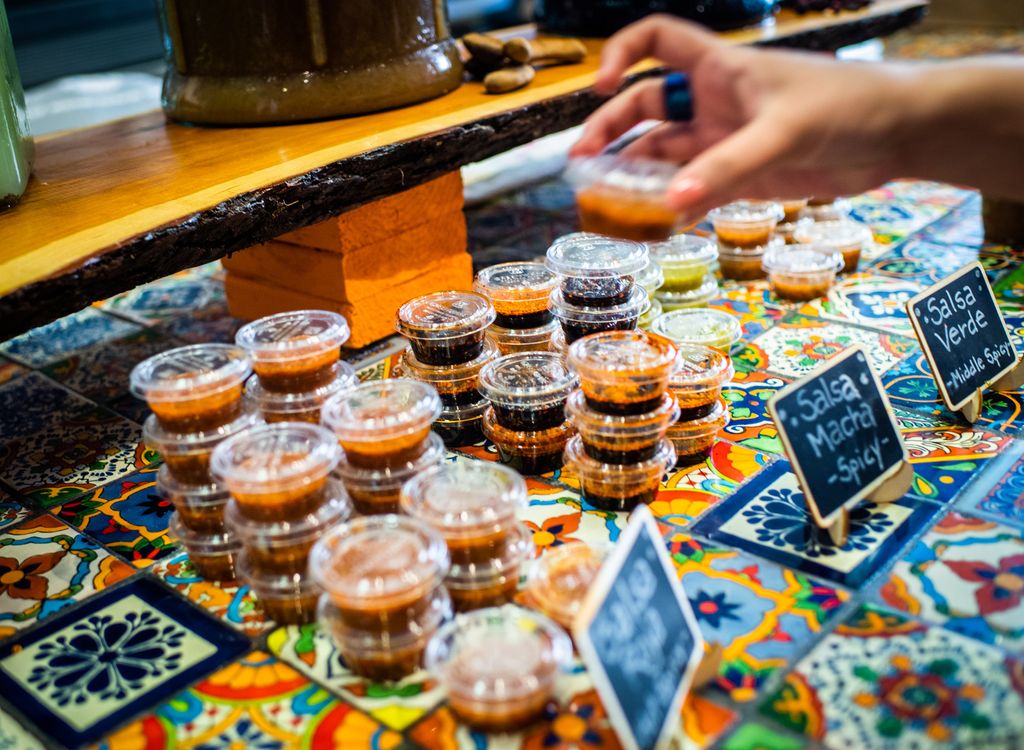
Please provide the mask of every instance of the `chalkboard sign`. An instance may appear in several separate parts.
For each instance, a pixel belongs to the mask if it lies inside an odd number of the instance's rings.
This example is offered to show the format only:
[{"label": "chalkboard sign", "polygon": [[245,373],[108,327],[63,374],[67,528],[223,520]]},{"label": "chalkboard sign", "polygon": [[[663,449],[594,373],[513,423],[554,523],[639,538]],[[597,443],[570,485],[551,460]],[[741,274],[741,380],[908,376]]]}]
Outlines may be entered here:
[{"label": "chalkboard sign", "polygon": [[1014,368],[1017,363],[1017,354],[1005,326],[991,287],[980,263],[974,262],[942,281],[930,287],[907,303],[908,312],[920,342],[931,365],[933,374],[946,405],[953,411],[961,410],[979,389],[984,389]]},{"label": "chalkboard sign", "polygon": [[635,750],[651,750],[664,745],[680,725],[682,702],[691,685],[703,652],[703,640],[695,618],[663,544],[658,528],[646,506],[638,507],[586,597],[573,628],[575,641],[624,748]]},{"label": "chalkboard sign", "polygon": [[901,469],[907,455],[888,401],[862,349],[856,346],[838,355],[812,374],[786,387],[769,402],[769,408],[788,456],[803,489],[809,510],[818,526],[827,526],[837,519],[842,509],[851,507]]}]

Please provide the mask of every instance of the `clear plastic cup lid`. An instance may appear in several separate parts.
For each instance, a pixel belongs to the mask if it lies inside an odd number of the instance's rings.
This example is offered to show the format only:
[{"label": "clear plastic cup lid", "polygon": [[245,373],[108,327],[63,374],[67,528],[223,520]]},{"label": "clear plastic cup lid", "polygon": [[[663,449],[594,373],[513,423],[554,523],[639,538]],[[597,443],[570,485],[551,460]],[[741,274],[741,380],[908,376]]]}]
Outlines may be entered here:
[{"label": "clear plastic cup lid", "polygon": [[697,386],[702,387],[719,387],[729,382],[735,374],[731,358],[718,350],[705,345],[684,343],[678,345],[679,352],[678,367],[670,377],[670,386],[677,387]]},{"label": "clear plastic cup lid", "polygon": [[401,599],[408,595],[425,594],[440,583],[449,568],[448,550],[443,538],[432,528],[418,519],[390,514],[381,516],[359,517],[333,528],[316,543],[310,553],[309,575],[323,589],[337,599],[347,600],[354,605],[378,603],[385,606],[388,600]]},{"label": "clear plastic cup lid", "polygon": [[225,511],[225,521],[229,527],[248,544],[254,544],[260,547],[282,547],[317,538],[333,526],[347,520],[352,515],[352,509],[346,492],[339,482],[332,482],[329,492],[331,498],[315,511],[295,520],[270,522],[250,520],[239,511],[236,501],[231,501]]},{"label": "clear plastic cup lid", "polygon": [[634,415],[612,415],[596,411],[589,407],[582,391],[578,390],[571,395],[567,407],[577,428],[584,434],[600,434],[622,436],[641,436],[663,430],[667,424],[675,421],[679,414],[679,407],[675,399],[670,395],[666,394],[655,408],[646,413]]},{"label": "clear plastic cup lid", "polygon": [[316,583],[307,576],[297,573],[293,574],[265,572],[258,572],[253,567],[249,559],[247,552],[243,549],[237,558],[235,564],[236,575],[249,586],[260,599],[294,599],[314,596],[319,593]]},{"label": "clear plastic cup lid", "polygon": [[622,485],[636,484],[641,485],[661,475],[676,463],[676,453],[672,444],[667,438],[661,441],[654,456],[646,461],[629,464],[614,464],[601,462],[588,455],[583,447],[582,438],[578,435],[568,441],[565,450],[565,459],[583,478]]},{"label": "clear plastic cup lid", "polygon": [[485,703],[499,703],[548,689],[557,671],[567,666],[572,656],[571,641],[563,629],[544,615],[513,605],[482,609],[459,615],[440,629],[431,640],[425,654],[426,668],[443,678],[450,692],[472,695],[473,700]]},{"label": "clear plastic cup lid", "polygon": [[490,402],[481,395],[480,400],[471,404],[455,406],[445,406],[442,410],[435,424],[448,426],[449,428],[454,427],[461,423],[481,420],[485,411],[490,407]]},{"label": "clear plastic cup lid", "polygon": [[528,577],[527,590],[539,607],[563,623],[569,623],[575,618],[587,593],[593,584],[601,568],[611,551],[613,545],[607,544],[594,545],[576,542],[547,548],[544,553],[534,564]]},{"label": "clear plastic cup lid", "polygon": [[517,524],[509,530],[507,543],[503,551],[499,556],[488,559],[487,562],[462,564],[453,563],[445,580],[445,586],[451,589],[471,589],[492,584],[497,580],[513,575],[518,578],[518,569],[529,557],[534,547],[532,540],[532,533],[524,524]]},{"label": "clear plastic cup lid", "polygon": [[481,393],[492,403],[517,408],[540,407],[564,400],[578,383],[578,378],[563,362],[560,355],[549,352],[528,352],[503,356],[490,363],[480,372],[479,387]]},{"label": "clear plastic cup lid", "polygon": [[302,393],[296,393],[269,391],[263,387],[257,376],[250,377],[246,382],[246,393],[263,411],[275,414],[292,414],[318,410],[328,398],[339,392],[356,384],[358,380],[355,370],[348,363],[340,361],[331,365],[334,375],[329,383]]},{"label": "clear plastic cup lid", "polygon": [[642,158],[629,158],[618,155],[600,155],[593,157],[577,158],[570,160],[564,173],[566,180],[578,189],[598,185],[612,190],[661,196],[665,194],[679,167],[674,163]]},{"label": "clear plastic cup lid", "polygon": [[718,252],[720,258],[739,258],[750,257],[755,258],[763,256],[767,251],[773,248],[780,248],[785,246],[785,240],[781,237],[777,236],[773,236],[764,244],[751,247],[736,247],[719,245]]},{"label": "clear plastic cup lid", "polygon": [[794,231],[794,239],[799,243],[825,247],[830,250],[841,250],[846,248],[862,246],[873,241],[873,235],[869,227],[859,222],[849,219],[832,220],[813,222],[801,222]]},{"label": "clear plastic cup lid", "polygon": [[659,377],[668,374],[674,367],[678,352],[674,344],[664,338],[653,336],[642,330],[610,331],[592,334],[576,341],[569,346],[568,356],[570,365],[585,377],[606,373],[610,375],[635,374],[639,377]]},{"label": "clear plastic cup lid", "polygon": [[336,313],[320,310],[300,310],[281,313],[261,318],[245,325],[237,332],[235,340],[237,345],[244,348],[254,360],[294,360],[317,354],[324,351],[341,347],[349,339],[350,331],[346,318]]},{"label": "clear plastic cup lid", "polygon": [[465,336],[484,329],[494,321],[496,314],[489,300],[480,294],[454,291],[446,291],[421,296],[407,302],[399,308],[396,327],[399,333],[409,338],[420,339],[444,339]]},{"label": "clear plastic cup lid", "polygon": [[491,324],[489,328],[489,334],[498,344],[525,345],[547,342],[559,327],[557,320],[551,320],[547,324],[535,328],[521,329],[510,329]]},{"label": "clear plastic cup lid", "polygon": [[345,622],[336,604],[329,594],[322,594],[318,600],[317,619],[321,624],[326,623],[332,636],[338,640],[344,651],[354,653],[365,659],[375,657],[393,660],[396,653],[411,649],[423,649],[428,639],[435,633],[442,622],[451,618],[452,608],[451,598],[445,588],[439,588],[430,594],[428,603],[416,616],[409,618],[408,628],[400,631],[354,628]]},{"label": "clear plastic cup lid", "polygon": [[678,234],[660,242],[650,242],[648,246],[652,259],[663,264],[670,264],[674,266],[687,265],[710,264],[718,257],[718,249],[715,240],[690,234]]},{"label": "clear plastic cup lid", "polygon": [[425,364],[419,361],[412,350],[408,349],[403,352],[399,369],[403,374],[422,382],[443,384],[477,378],[484,367],[498,357],[500,353],[496,344],[488,338],[484,343],[481,353],[470,361],[462,364],[437,366]]},{"label": "clear plastic cup lid", "polygon": [[653,259],[649,259],[648,264],[640,271],[635,275],[635,282],[646,290],[648,294],[652,294],[663,285],[665,279],[663,270],[659,264]]},{"label": "clear plastic cup lid", "polygon": [[552,293],[551,300],[552,311],[555,317],[566,322],[592,323],[624,321],[639,317],[647,310],[650,304],[650,300],[645,289],[638,285],[633,287],[626,302],[619,305],[607,307],[598,307],[578,306],[565,302],[561,290],[556,288]]},{"label": "clear plastic cup lid", "polygon": [[228,491],[220,485],[216,484],[190,485],[179,482],[171,473],[167,465],[162,465],[157,472],[157,490],[164,496],[171,499],[180,499],[188,506],[220,506],[226,504],[230,498]]},{"label": "clear plastic cup lid", "polygon": [[363,383],[334,396],[327,400],[322,409],[322,423],[343,440],[370,441],[413,433],[426,427],[441,414],[441,400],[436,390],[429,384],[406,378],[398,378]]},{"label": "clear plastic cup lid", "polygon": [[735,224],[758,224],[769,221],[778,221],[784,218],[785,213],[781,204],[773,201],[747,200],[739,200],[714,209],[708,213],[707,217],[712,223],[721,222]]},{"label": "clear plastic cup lid", "polygon": [[264,493],[299,487],[323,478],[335,468],[341,455],[341,449],[334,435],[328,430],[316,425],[294,422],[283,422],[254,427],[225,440],[214,449],[210,463],[211,473],[233,493]]},{"label": "clear plastic cup lid", "polygon": [[141,398],[163,402],[194,400],[241,384],[251,372],[251,363],[245,351],[239,347],[225,344],[197,344],[169,350],[153,356],[136,365],[130,376],[130,386],[133,394]]},{"label": "clear plastic cup lid", "polygon": [[665,337],[677,344],[690,343],[707,345],[722,349],[732,345],[741,338],[742,332],[739,320],[734,316],[726,312],[703,308],[670,311],[660,316],[651,324],[651,332]]},{"label": "clear plastic cup lid", "polygon": [[844,259],[840,253],[818,245],[789,245],[782,248],[772,250],[766,253],[762,262],[763,269],[771,273],[802,274],[818,274],[837,271],[843,267]]},{"label": "clear plastic cup lid", "polygon": [[237,552],[242,549],[242,540],[230,531],[210,533],[196,532],[185,525],[176,511],[171,516],[168,522],[168,532],[171,537],[181,542],[192,555],[223,555]]},{"label": "clear plastic cup lid", "polygon": [[540,262],[510,262],[487,267],[477,274],[474,284],[474,291],[493,300],[497,299],[510,301],[519,300],[546,299],[550,292],[559,282],[559,277]]},{"label": "clear plastic cup lid", "polygon": [[446,451],[443,441],[439,435],[432,432],[428,434],[426,450],[414,460],[383,468],[366,468],[352,465],[343,454],[334,474],[339,477],[355,491],[359,489],[367,490],[378,489],[397,489],[412,476],[425,469],[442,461]]},{"label": "clear plastic cup lid", "polygon": [[404,512],[438,529],[445,537],[475,531],[483,527],[507,522],[515,516],[516,510],[527,503],[527,491],[525,481],[517,472],[501,464],[477,461],[456,461],[433,466],[411,478],[401,489],[401,506]]},{"label": "clear plastic cup lid", "polygon": [[245,403],[243,414],[228,424],[202,431],[190,433],[177,433],[166,430],[153,414],[149,415],[143,425],[143,442],[165,455],[176,455],[208,452],[224,440],[250,427],[262,424],[262,419],[250,403]]},{"label": "clear plastic cup lid", "polygon": [[670,426],[667,433],[670,439],[680,439],[704,436],[710,433],[716,433],[727,425],[730,419],[730,413],[724,402],[720,400],[713,405],[712,411],[705,415],[696,419],[676,422]]},{"label": "clear plastic cup lid", "polygon": [[713,273],[708,273],[697,288],[681,292],[669,291],[660,291],[656,292],[656,298],[664,304],[672,306],[695,306],[701,303],[705,304],[709,300],[716,295],[719,289],[719,283]]},{"label": "clear plastic cup lid", "polygon": [[648,261],[648,250],[642,243],[590,234],[583,233],[558,239],[548,248],[545,262],[548,269],[561,276],[580,278],[609,278],[636,274],[644,268]]}]

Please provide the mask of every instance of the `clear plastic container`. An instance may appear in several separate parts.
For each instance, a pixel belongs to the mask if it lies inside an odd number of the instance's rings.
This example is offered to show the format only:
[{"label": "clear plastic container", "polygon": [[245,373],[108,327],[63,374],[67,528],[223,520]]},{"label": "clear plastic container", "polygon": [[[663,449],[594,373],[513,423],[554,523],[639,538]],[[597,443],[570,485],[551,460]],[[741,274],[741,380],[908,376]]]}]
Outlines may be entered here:
[{"label": "clear plastic container", "polygon": [[497,447],[501,461],[524,475],[538,475],[554,471],[562,467],[564,446],[576,431],[573,425],[568,419],[553,427],[525,431],[508,429],[497,420],[495,409],[491,407],[483,415],[483,430],[486,437]]},{"label": "clear plastic container", "polygon": [[549,347],[549,351],[556,354],[566,362],[568,347],[563,329],[560,326],[553,335]]},{"label": "clear plastic container", "polygon": [[687,292],[668,292],[660,291],[656,293],[656,297],[663,311],[670,311],[680,309],[690,309],[702,307],[706,307],[709,303],[719,292],[719,284],[713,273],[709,273],[704,279],[698,288]]},{"label": "clear plastic container", "polygon": [[171,515],[168,526],[168,532],[171,537],[177,540],[185,547],[192,565],[200,576],[211,581],[231,582],[236,580],[238,559],[242,551],[242,541],[230,532],[205,533],[191,530],[183,524],[179,513]]},{"label": "clear plastic container", "polygon": [[302,574],[259,573],[252,567],[248,552],[243,550],[237,562],[238,577],[248,586],[256,597],[259,605],[267,617],[282,625],[299,625],[314,622],[316,618],[318,601],[321,593],[314,581]]},{"label": "clear plastic container", "polygon": [[401,633],[409,630],[431,607],[431,597],[448,573],[450,562],[446,542],[433,528],[414,518],[390,514],[380,516],[358,517],[327,532],[314,546],[310,554],[309,576],[330,598],[337,610],[339,620],[345,628],[381,633]]},{"label": "clear plastic container", "polygon": [[780,298],[795,301],[807,301],[826,295],[834,284],[838,272],[844,265],[843,257],[840,253],[823,251],[812,245],[790,245],[766,253],[763,262],[764,269],[767,273],[771,289]]},{"label": "clear plastic container", "polygon": [[570,344],[568,356],[570,365],[579,375],[581,388],[588,405],[594,410],[608,414],[642,414],[658,408],[667,390],[669,376],[675,370],[678,351],[670,341],[643,331],[613,331],[590,336]]},{"label": "clear plastic container", "polygon": [[354,673],[373,682],[385,682],[399,680],[414,673],[422,668],[424,652],[430,640],[444,621],[451,619],[452,613],[451,597],[443,587],[436,587],[429,596],[418,616],[409,620],[404,630],[390,631],[355,629],[348,626],[340,611],[329,595],[325,594],[319,598],[317,617],[319,623],[335,640],[347,667]]},{"label": "clear plastic container", "polygon": [[210,484],[214,481],[210,472],[210,462],[213,451],[218,444],[248,428],[262,424],[259,414],[249,407],[237,419],[230,423],[203,431],[184,433],[173,433],[165,429],[153,414],[148,417],[143,426],[143,440],[145,444],[159,452],[169,471],[178,482],[189,485],[201,485]]},{"label": "clear plastic container", "polygon": [[348,463],[357,467],[371,469],[385,469],[392,466],[400,466],[416,459],[427,447],[426,441],[433,421],[441,414],[442,404],[438,393],[431,385],[407,378],[362,383],[331,398],[324,405],[322,411],[322,423],[333,432],[344,450]]},{"label": "clear plastic container", "polygon": [[458,718],[475,729],[494,732],[513,730],[526,725],[541,715],[552,695],[559,672],[567,667],[572,657],[571,641],[563,629],[543,615],[511,604],[459,615],[451,622],[442,627],[429,643],[425,658],[426,667],[439,677],[447,690],[450,708]]},{"label": "clear plastic container", "polygon": [[247,351],[264,391],[280,393],[301,393],[308,392],[333,382],[337,375],[333,367],[340,359],[340,347],[349,339],[350,331],[346,319],[337,313],[321,310],[301,310],[281,313],[259,319],[243,326],[236,334],[235,343]]},{"label": "clear plastic container", "polygon": [[505,328],[495,325],[490,326],[488,330],[488,336],[496,344],[501,355],[506,355],[529,352],[544,352],[549,350],[552,337],[560,330],[558,321],[553,319],[548,324],[536,328],[516,329]]},{"label": "clear plastic container", "polygon": [[873,233],[867,225],[848,219],[801,223],[794,232],[794,238],[797,244],[805,244],[824,249],[828,253],[840,252],[845,263],[841,271],[849,273],[856,270],[863,251],[868,250],[873,244]]},{"label": "clear plastic container", "polygon": [[[644,330],[648,330],[655,319],[663,313],[664,309],[661,301],[656,296],[650,298],[650,305],[648,309],[638,320],[638,328]],[[563,347],[564,345],[564,336],[563,338]]]},{"label": "clear plastic container", "polygon": [[633,277],[645,268],[649,260],[649,254],[646,246],[639,242],[615,238],[587,232],[580,232],[558,237],[547,250],[544,264],[552,272],[563,278],[590,279],[613,279],[621,277]]},{"label": "clear plastic container", "polygon": [[329,529],[345,521],[351,516],[352,508],[340,483],[332,482],[329,491],[331,498],[315,511],[295,520],[272,522],[253,521],[240,513],[236,503],[230,503],[225,514],[225,519],[229,527],[243,543],[247,551],[250,567],[257,575],[284,574],[306,574],[310,550],[316,541]]},{"label": "clear plastic container", "polygon": [[557,427],[565,420],[565,403],[570,393],[579,383],[578,377],[565,364],[559,355],[548,352],[504,356],[488,364],[480,373],[479,386],[480,392],[493,406],[497,423],[509,431],[534,431]]},{"label": "clear plastic container", "polygon": [[246,384],[246,394],[258,407],[265,421],[269,423],[294,421],[319,424],[323,404],[332,396],[355,385],[358,381],[355,370],[345,362],[339,361],[329,367],[333,378],[326,383],[304,392],[283,392],[267,390],[258,376],[249,378]]},{"label": "clear plastic container", "polygon": [[798,199],[780,199],[776,201],[782,206],[783,212],[783,216],[782,221],[789,223],[796,222],[800,217],[801,212],[806,208],[809,202],[809,198],[802,198]]},{"label": "clear plastic container", "polygon": [[666,312],[652,324],[652,332],[665,337],[677,344],[699,344],[711,347],[728,354],[732,347],[741,339],[742,333],[740,322],[736,317],[726,312],[710,309],[700,308]]},{"label": "clear plastic container", "polygon": [[444,585],[450,593],[455,611],[463,612],[481,608],[498,606],[511,602],[517,593],[521,567],[533,552],[532,532],[524,525],[516,523],[509,531],[507,544],[503,547],[501,554],[484,561],[466,564],[453,563]]},{"label": "clear plastic container", "polygon": [[243,516],[256,521],[273,522],[296,520],[314,512],[329,499],[328,478],[340,460],[341,450],[332,433],[322,427],[299,423],[281,423],[251,428],[222,442],[214,451],[211,460],[211,471],[214,477],[229,490]]},{"label": "clear plastic container", "polygon": [[441,462],[445,455],[445,446],[439,435],[430,433],[427,440],[427,447],[422,454],[412,461],[381,469],[368,469],[351,465],[343,455],[333,475],[343,482],[353,506],[357,512],[363,515],[380,515],[400,512],[399,500],[402,485],[413,476],[424,470]]},{"label": "clear plastic container", "polygon": [[495,324],[500,327],[514,330],[533,329],[549,324],[552,320],[549,305],[550,292],[559,285],[559,278],[542,263],[534,262],[511,262],[491,266],[482,270],[477,274],[473,290],[489,299],[496,313]]},{"label": "clear plastic container", "polygon": [[605,155],[571,160],[565,172],[566,179],[574,185],[581,227],[586,231],[641,241],[661,240],[671,235],[679,225],[680,217],[667,203],[667,190],[678,168],[674,163],[643,159],[631,159],[620,156]]},{"label": "clear plastic container", "polygon": [[671,394],[679,404],[680,410],[678,421],[682,422],[703,417],[712,412],[718,402],[723,387],[732,380],[735,373],[731,358],[720,351],[711,347],[695,344],[679,344],[679,368],[670,376],[669,389]]},{"label": "clear plastic container", "polygon": [[478,461],[444,463],[426,470],[409,480],[402,488],[401,507],[404,512],[437,530],[447,543],[452,565],[467,565],[485,562],[504,555],[512,536],[517,510],[527,504],[526,481],[515,471],[500,464]]},{"label": "clear plastic container", "polygon": [[735,280],[747,281],[766,278],[766,274],[763,268],[763,259],[765,254],[769,249],[782,247],[785,243],[783,238],[777,236],[772,238],[764,245],[747,248],[721,248],[719,256],[719,268],[723,278]]},{"label": "clear plastic container", "polygon": [[718,240],[722,245],[736,247],[754,247],[766,244],[770,238],[776,226],[784,217],[783,207],[778,203],[771,201],[739,200],[712,210],[706,215],[713,227]]},{"label": "clear plastic container", "polygon": [[222,487],[216,484],[189,485],[181,483],[173,477],[166,464],[157,471],[157,491],[174,505],[182,526],[195,533],[208,535],[225,533],[227,529],[225,522],[225,509],[230,499],[230,494]]},{"label": "clear plastic container", "polygon": [[560,289],[552,292],[552,309],[555,316],[559,321],[565,339],[569,344],[589,334],[610,331],[635,329],[638,321],[650,306],[650,301],[644,288],[634,285],[625,303],[609,307],[583,307],[570,304],[566,302]]},{"label": "clear plastic container", "polygon": [[578,390],[569,399],[569,410],[573,423],[578,431],[586,454],[600,463],[631,464],[649,460],[655,456],[669,427],[679,416],[679,407],[671,395],[665,394],[655,408],[643,414],[627,415],[613,415],[596,411],[589,407],[583,392]]},{"label": "clear plastic container", "polygon": [[713,264],[718,255],[718,248],[713,240],[695,235],[680,234],[673,236],[662,242],[650,243],[648,247],[652,257],[662,268],[664,275],[664,281],[660,291],[673,293],[690,292],[699,288],[712,269]]},{"label": "clear plastic container", "polygon": [[810,199],[809,203],[799,214],[799,219],[807,219],[818,222],[844,219],[848,218],[852,210],[852,205],[848,198],[837,198],[833,200],[820,201],[815,199]]},{"label": "clear plastic container", "polygon": [[583,496],[596,509],[620,512],[631,511],[641,503],[648,504],[656,498],[664,473],[676,463],[675,451],[671,442],[667,439],[662,440],[654,457],[646,461],[632,464],[610,464],[597,461],[586,454],[580,437],[576,436],[567,443],[565,461],[578,476]]},{"label": "clear plastic container", "polygon": [[653,258],[649,258],[647,265],[635,275],[635,283],[645,289],[649,296],[653,295],[665,282],[665,273],[662,268]]},{"label": "clear plastic container", "polygon": [[437,392],[440,397],[443,409],[456,409],[476,404],[481,400],[478,388],[480,371],[487,365],[499,357],[498,347],[492,340],[487,339],[479,356],[464,364],[447,366],[433,366],[420,362],[411,350],[405,350],[395,370],[396,375],[411,378],[431,385]]},{"label": "clear plastic container", "polygon": [[244,350],[238,347],[222,344],[198,344],[170,350],[149,358],[134,367],[130,376],[130,384],[133,395],[145,399],[165,431],[177,433],[207,431],[227,424],[239,418],[243,412],[242,385],[251,372],[250,361]]},{"label": "clear plastic container", "polygon": [[611,550],[611,545],[607,544],[595,546],[588,543],[569,543],[546,549],[543,555],[534,564],[530,571],[525,591],[526,595],[532,606],[542,612],[564,628],[570,630],[586,595],[596,579],[599,572]]},{"label": "clear plastic container", "polygon": [[802,222],[811,221],[807,219],[803,219],[792,222],[779,223],[776,227],[773,239],[780,239],[787,244],[793,244],[796,242],[794,238],[795,231]]},{"label": "clear plastic container", "polygon": [[703,461],[709,457],[718,433],[729,423],[729,411],[723,401],[717,401],[711,412],[702,417],[687,421],[680,421],[670,426],[667,435],[675,450],[677,466],[689,465]]},{"label": "clear plastic container", "polygon": [[424,364],[438,366],[455,365],[468,362],[479,356],[483,348],[487,328],[495,321],[496,313],[489,300],[482,295],[468,292],[446,291],[418,297],[403,304],[398,310],[397,331],[408,339],[417,358]]},{"label": "clear plastic container", "polygon": [[444,409],[433,425],[434,430],[442,439],[445,445],[451,448],[475,445],[484,441],[483,424],[483,415],[491,405],[482,395],[477,403],[463,407]]}]

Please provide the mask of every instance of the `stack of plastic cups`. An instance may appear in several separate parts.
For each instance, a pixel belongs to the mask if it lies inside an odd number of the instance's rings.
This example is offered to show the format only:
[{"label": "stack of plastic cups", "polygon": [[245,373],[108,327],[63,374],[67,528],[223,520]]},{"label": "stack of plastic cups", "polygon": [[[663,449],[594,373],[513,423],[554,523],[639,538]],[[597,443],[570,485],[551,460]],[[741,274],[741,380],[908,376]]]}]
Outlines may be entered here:
[{"label": "stack of plastic cups", "polygon": [[675,422],[670,425],[667,436],[675,448],[677,467],[698,463],[709,457],[717,436],[729,421],[729,409],[721,397],[722,388],[732,380],[734,370],[730,356],[716,349],[698,344],[678,344],[679,354],[679,368],[670,376],[669,389],[679,407],[679,414]]},{"label": "stack of plastic cups", "polygon": [[809,199],[808,204],[799,213],[799,220],[808,220],[817,222],[838,220],[849,218],[852,210],[852,205],[849,199],[840,197],[833,200],[825,200]]},{"label": "stack of plastic cups", "polygon": [[568,396],[578,383],[578,378],[567,368],[560,355],[550,352],[530,352],[501,357],[486,366],[480,373],[480,390],[492,406],[484,413],[484,433],[497,447],[502,461],[524,474],[533,475],[554,471],[562,466],[565,445],[575,432],[571,421],[566,419],[565,407]]},{"label": "stack of plastic cups", "polygon": [[793,235],[801,218],[801,214],[808,205],[810,199],[804,198],[799,199],[779,199],[775,201],[783,208],[783,217],[776,226],[775,233],[777,237],[786,243],[790,243],[794,242]]},{"label": "stack of plastic cups", "polygon": [[662,304],[657,298],[656,294],[664,282],[665,278],[664,273],[658,263],[649,257],[648,264],[635,277],[635,282],[647,292],[649,307],[640,318],[637,326],[642,329],[648,329],[653,320],[663,312]]},{"label": "stack of plastic cups", "polygon": [[694,235],[683,234],[674,236],[662,242],[648,244],[650,255],[660,266],[664,275],[664,281],[656,296],[663,310],[671,310],[706,306],[718,291],[718,284],[712,268],[718,256],[717,244],[709,239]]},{"label": "stack of plastic cups", "polygon": [[837,274],[845,265],[843,255],[826,247],[796,244],[774,249],[765,254],[763,265],[768,277],[769,287],[779,298],[794,301],[809,301],[826,295],[835,283]]},{"label": "stack of plastic cups", "polygon": [[542,264],[534,262],[513,262],[495,265],[482,270],[475,279],[474,290],[489,299],[496,312],[496,319],[487,332],[503,355],[534,351],[547,352],[553,335],[558,326],[550,311],[550,294],[559,282],[559,278]]},{"label": "stack of plastic cups", "polygon": [[243,400],[243,384],[251,370],[249,359],[241,348],[220,344],[201,344],[171,350],[147,359],[133,369],[130,379],[133,394],[146,400],[153,412],[143,424],[144,441],[160,453],[165,463],[158,472],[158,490],[174,504],[177,511],[170,520],[170,531],[185,547],[196,570],[208,580],[235,580],[235,561],[242,544],[224,523],[224,510],[228,501],[227,493],[215,481],[210,472],[211,453],[220,442],[261,421]]},{"label": "stack of plastic cups", "polygon": [[632,241],[618,240],[587,233],[576,233],[560,237],[548,249],[545,262],[548,268],[561,278],[560,286],[551,293],[552,312],[561,325],[552,342],[552,351],[563,353],[566,347],[581,337],[598,332],[616,330],[633,330],[650,305],[646,290],[635,282],[635,276],[647,266],[649,258],[646,246]]},{"label": "stack of plastic cups", "polygon": [[448,553],[444,541],[436,531],[416,519],[393,515],[357,518],[327,533],[314,547],[310,556],[310,576],[324,592],[319,601],[318,621],[332,635],[348,668],[357,674],[374,682],[398,680],[419,670],[429,641],[444,621],[451,617],[451,600],[442,582],[449,569]]},{"label": "stack of plastic cups", "polygon": [[247,394],[258,406],[266,422],[300,421],[315,424],[319,423],[321,407],[330,396],[353,385],[358,380],[352,367],[340,359],[340,348],[348,339],[350,331],[345,319],[336,313],[318,310],[303,310],[282,313],[259,319],[242,327],[236,335],[236,344],[248,351],[255,374],[247,383]]},{"label": "stack of plastic cups", "polygon": [[402,374],[429,384],[441,394],[443,407],[433,426],[448,447],[468,445],[483,441],[482,422],[488,403],[477,391],[478,375],[483,366],[498,356],[498,348],[486,336],[488,327],[495,321],[496,313],[488,299],[480,294],[452,291],[426,295],[406,302],[398,311],[397,330],[410,341],[411,350],[405,353],[399,367]]},{"label": "stack of plastic cups", "polygon": [[639,504],[654,500],[665,472],[676,463],[675,450],[665,436],[670,425],[676,420],[679,408],[668,391],[669,378],[677,367],[677,348],[665,339],[640,331],[616,331],[588,336],[571,344],[568,355],[570,364],[579,375],[581,388],[570,396],[567,409],[579,433],[566,446],[566,462],[578,476],[583,496],[591,505],[602,510],[629,511]]},{"label": "stack of plastic cups", "polygon": [[793,233],[796,243],[810,245],[826,253],[841,253],[844,263],[842,272],[849,273],[856,271],[862,254],[870,252],[874,243],[873,233],[867,225],[850,219],[833,220],[816,222],[807,221],[800,224]]},{"label": "stack of plastic cups", "polygon": [[785,243],[783,239],[775,237],[775,230],[786,214],[782,204],[772,201],[740,200],[712,210],[707,215],[714,229],[718,243],[720,269],[724,278],[738,280],[749,280],[765,278],[761,266],[767,250]]},{"label": "stack of plastic cups", "polygon": [[447,544],[451,565],[444,582],[458,612],[503,604],[512,600],[517,590],[521,567],[533,549],[532,534],[517,519],[517,511],[527,503],[527,491],[524,479],[510,468],[494,463],[474,461],[445,463],[427,470],[409,480],[402,489],[401,505],[404,512],[436,530]]},{"label": "stack of plastic cups", "polygon": [[441,400],[433,386],[414,380],[397,378],[364,383],[335,396],[324,405],[322,416],[323,424],[332,431],[343,450],[335,474],[344,484],[356,510],[365,515],[380,515],[398,512],[401,487],[409,478],[444,460],[445,449],[441,438],[430,429],[442,410]]},{"label": "stack of plastic cups", "polygon": [[350,503],[342,485],[330,476],[338,462],[341,450],[333,434],[320,426],[294,422],[267,425],[250,429],[223,442],[214,450],[210,469],[232,495],[225,514],[228,525],[241,540],[244,548],[237,561],[238,575],[256,595],[266,615],[282,624],[302,624],[314,620],[319,592],[314,581],[307,576],[309,553],[315,542],[332,528],[347,520],[351,513]]}]

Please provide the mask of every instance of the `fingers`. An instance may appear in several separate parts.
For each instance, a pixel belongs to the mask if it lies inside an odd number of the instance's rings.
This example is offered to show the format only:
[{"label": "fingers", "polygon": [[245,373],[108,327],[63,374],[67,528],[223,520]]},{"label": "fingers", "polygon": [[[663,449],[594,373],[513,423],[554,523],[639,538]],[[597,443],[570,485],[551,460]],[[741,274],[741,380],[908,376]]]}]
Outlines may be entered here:
[{"label": "fingers", "polygon": [[570,156],[588,156],[597,154],[616,138],[625,133],[641,121],[653,119],[664,119],[665,115],[662,79],[652,79],[639,82],[603,105],[588,118],[581,136],[570,152]]},{"label": "fingers", "polygon": [[601,66],[598,72],[595,87],[600,94],[611,95],[616,91],[626,70],[632,65],[647,57],[654,57],[672,68],[686,72],[692,70],[700,58],[710,49],[720,43],[713,35],[694,24],[664,15],[652,15],[632,24],[611,37],[604,47]]},{"label": "fingers", "polygon": [[686,162],[693,158],[700,151],[700,141],[694,125],[687,123],[665,123],[635,140],[622,150],[622,156],[630,158],[645,158],[671,162],[678,164]]}]

